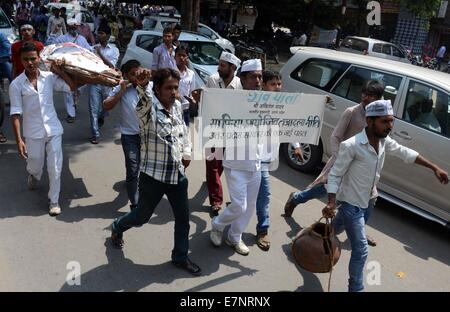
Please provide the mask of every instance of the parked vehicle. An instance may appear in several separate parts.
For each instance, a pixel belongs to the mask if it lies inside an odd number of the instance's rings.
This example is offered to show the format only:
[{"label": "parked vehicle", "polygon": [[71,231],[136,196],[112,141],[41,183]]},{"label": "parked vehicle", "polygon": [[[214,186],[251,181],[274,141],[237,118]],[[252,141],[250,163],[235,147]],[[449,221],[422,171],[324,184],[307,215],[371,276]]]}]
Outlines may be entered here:
[{"label": "parked vehicle", "polygon": [[[174,17],[170,17],[163,14],[163,15],[152,16],[148,16],[144,17],[143,24],[143,30],[162,30],[171,24],[176,23],[180,23],[180,15],[175,15]],[[219,45],[225,50],[234,54],[235,52],[235,48],[233,44],[228,40],[222,37],[215,31],[206,25],[199,22],[198,32],[203,35],[214,41]]]},{"label": "parked vehicle", "polygon": [[425,57],[423,66],[430,69],[435,70],[439,69],[438,68],[438,63],[436,58],[428,57],[429,56]]},{"label": "parked vehicle", "polygon": [[[209,76],[217,72],[220,55],[224,50],[218,44],[206,37],[193,32],[181,32],[179,39],[181,44],[187,44],[189,51],[190,68],[193,69],[196,75],[196,84],[199,88],[205,84]],[[161,30],[138,30],[134,32],[122,61],[122,65],[129,60],[134,59],[138,60],[144,67],[151,68],[153,57],[153,49],[163,42]]]},{"label": "parked vehicle", "polygon": [[423,60],[421,56],[417,54],[412,57],[411,64],[414,65],[418,66],[423,67]]},{"label": "parked vehicle", "polygon": [[8,39],[11,44],[18,39],[18,37],[12,21],[8,19],[7,15],[4,12],[0,7],[0,32],[4,34]]},{"label": "parked vehicle", "polygon": [[398,46],[394,44],[387,42],[370,38],[351,36],[347,36],[342,42],[337,50],[341,51],[359,54],[363,54],[378,57],[402,62],[409,63],[408,57],[404,51]]},{"label": "parked vehicle", "polygon": [[[447,74],[436,71],[432,73],[427,69],[385,59],[317,48],[305,47],[296,47],[295,53],[282,69],[283,85],[285,91],[329,95],[332,99],[334,106],[327,106],[324,117],[320,142],[317,146],[306,144],[302,145],[305,161],[298,161],[287,143],[281,149],[289,164],[300,171],[309,172],[316,168],[322,160],[326,160],[331,156],[330,139],[332,132],[344,110],[348,107],[360,103],[362,86],[370,79],[381,80],[385,86],[384,98],[392,101],[396,119],[391,136],[401,144],[416,150],[450,173],[450,80]],[[437,182],[434,176],[419,166],[405,164],[399,159],[387,156],[379,185],[380,196],[420,215],[450,227],[450,193],[448,187]]]}]

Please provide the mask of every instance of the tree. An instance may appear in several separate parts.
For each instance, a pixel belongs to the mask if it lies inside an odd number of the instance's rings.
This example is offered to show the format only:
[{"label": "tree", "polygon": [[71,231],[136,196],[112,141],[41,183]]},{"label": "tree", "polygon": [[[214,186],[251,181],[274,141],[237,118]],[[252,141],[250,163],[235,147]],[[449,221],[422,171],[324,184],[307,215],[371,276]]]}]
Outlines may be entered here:
[{"label": "tree", "polygon": [[200,14],[200,0],[185,0],[181,1],[181,28],[184,30],[197,31],[199,22]]}]

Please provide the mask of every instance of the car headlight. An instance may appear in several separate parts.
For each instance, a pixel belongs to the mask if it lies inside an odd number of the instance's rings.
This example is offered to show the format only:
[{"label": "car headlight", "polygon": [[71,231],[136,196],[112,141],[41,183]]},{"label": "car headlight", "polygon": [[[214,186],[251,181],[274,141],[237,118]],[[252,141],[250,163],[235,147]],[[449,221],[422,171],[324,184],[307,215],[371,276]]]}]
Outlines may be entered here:
[{"label": "car headlight", "polygon": [[17,35],[15,34],[11,34],[7,36],[7,38],[11,45],[12,44],[17,40]]},{"label": "car headlight", "polygon": [[195,69],[198,74],[205,84],[206,84],[207,81],[210,75],[210,74],[206,72],[196,68],[197,69]]}]

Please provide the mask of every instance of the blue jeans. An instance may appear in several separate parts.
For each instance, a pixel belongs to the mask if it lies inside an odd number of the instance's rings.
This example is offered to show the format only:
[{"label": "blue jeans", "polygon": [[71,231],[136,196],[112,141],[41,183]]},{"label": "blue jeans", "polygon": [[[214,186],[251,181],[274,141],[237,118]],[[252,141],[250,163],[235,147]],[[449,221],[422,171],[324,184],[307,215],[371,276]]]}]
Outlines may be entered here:
[{"label": "blue jeans", "polygon": [[270,194],[271,196],[270,189],[270,176],[269,171],[265,170],[261,170],[261,182],[258,194],[256,205],[256,209],[258,222],[256,228],[257,234],[263,233],[267,233],[269,226],[269,214]]},{"label": "blue jeans", "polygon": [[364,269],[368,254],[368,245],[365,232],[365,209],[360,208],[344,202],[343,202],[337,213],[333,223],[334,231],[338,234],[345,230],[351,245],[351,256],[349,264],[349,273],[348,288],[349,292],[358,292],[364,290]]},{"label": "blue jeans", "polygon": [[91,132],[92,136],[96,138],[100,136],[98,121],[99,118],[103,118],[104,111],[103,108],[103,85],[91,85],[89,92],[89,112],[90,116]]},{"label": "blue jeans", "polygon": [[[328,194],[324,184],[320,183],[315,185],[312,187],[300,192],[294,193],[293,199],[294,203],[298,205],[298,204],[305,203],[310,200],[319,198],[323,197]],[[373,211],[377,199],[376,197],[369,200],[369,205],[367,209],[363,209],[364,211],[364,218],[366,225],[369,219],[369,218]]]},{"label": "blue jeans", "polygon": [[137,207],[125,215],[115,220],[112,226],[112,231],[121,237],[123,233],[132,227],[143,225],[149,221],[156,207],[165,194],[172,208],[175,220],[174,243],[174,247],[172,251],[172,261],[176,263],[184,262],[188,259],[189,241],[189,231],[190,227],[189,220],[188,185],[188,181],[186,177],[180,175],[179,183],[175,185],[163,183],[156,180],[142,172],[139,179],[139,202]]},{"label": "blue jeans", "polygon": [[183,112],[183,118],[185,123],[187,127],[189,127],[190,121],[190,116],[189,109],[185,110]]},{"label": "blue jeans", "polygon": [[130,201],[132,209],[137,206],[139,197],[138,188],[139,167],[140,161],[140,135],[129,135],[121,134],[121,140],[122,146],[125,158],[126,174],[126,185],[128,197]]},{"label": "blue jeans", "polygon": [[11,82],[12,76],[12,65],[10,62],[6,61],[7,62],[0,62],[0,77],[1,79],[6,78]]},{"label": "blue jeans", "polygon": [[319,183],[321,184],[317,184],[312,187],[300,192],[296,192],[293,197],[293,199],[294,203],[298,205],[299,204],[305,203],[312,199],[316,199],[324,196],[327,195],[327,191],[324,185],[325,184]]}]

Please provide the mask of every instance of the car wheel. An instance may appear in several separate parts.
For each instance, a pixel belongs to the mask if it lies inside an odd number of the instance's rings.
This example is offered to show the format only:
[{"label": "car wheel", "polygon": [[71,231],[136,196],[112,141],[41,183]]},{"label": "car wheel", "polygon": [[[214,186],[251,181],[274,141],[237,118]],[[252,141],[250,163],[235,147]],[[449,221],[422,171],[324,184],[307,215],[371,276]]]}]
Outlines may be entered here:
[{"label": "car wheel", "polygon": [[304,161],[298,160],[294,153],[294,149],[291,144],[287,143],[283,143],[281,147],[281,151],[283,155],[289,166],[293,168],[302,172],[308,173],[313,171],[321,164],[322,160],[323,151],[322,144],[316,145],[306,144],[300,143],[303,154]]}]

